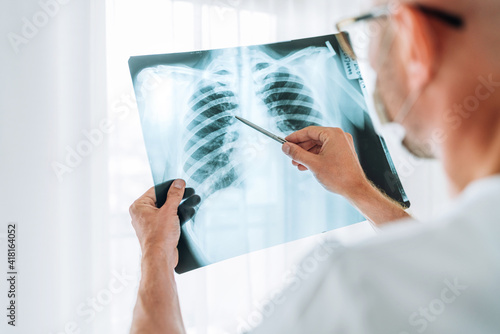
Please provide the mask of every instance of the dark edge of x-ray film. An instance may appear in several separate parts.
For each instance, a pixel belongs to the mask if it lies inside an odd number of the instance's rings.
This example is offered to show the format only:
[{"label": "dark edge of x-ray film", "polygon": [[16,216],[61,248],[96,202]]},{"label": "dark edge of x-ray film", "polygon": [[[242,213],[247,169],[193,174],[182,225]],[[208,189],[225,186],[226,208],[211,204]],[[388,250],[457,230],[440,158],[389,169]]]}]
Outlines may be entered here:
[{"label": "dark edge of x-ray film", "polygon": [[[342,51],[334,35],[323,36],[258,46],[252,46],[171,54],[130,57],[129,65],[141,116],[142,127],[157,193],[168,179],[185,177],[188,187],[193,187],[204,200],[218,191],[226,191],[231,188],[240,189],[246,180],[241,176],[234,158],[241,135],[235,128],[231,119],[241,108],[238,92],[231,90],[229,82],[253,81],[249,85],[255,85],[255,74],[262,70],[266,74],[259,83],[263,88],[257,92],[252,91],[252,99],[258,100],[271,119],[277,119],[274,130],[289,134],[306,125],[323,125],[320,104],[324,106],[327,102],[316,103],[313,97],[320,83],[309,81],[309,88],[304,78],[284,61],[305,50],[318,50],[324,54],[328,48],[338,64],[345,63],[345,57],[340,60]],[[383,138],[375,130],[368,113],[360,81],[348,76],[347,70],[337,72],[340,82],[346,82],[352,91],[363,98],[363,107],[342,112],[341,119],[335,126],[341,127],[352,135],[362,168],[370,181],[382,191],[406,208],[410,205]],[[156,95],[143,92],[146,82],[141,83],[139,76],[144,70],[152,70],[163,75],[168,72],[167,78],[175,78],[176,70],[203,74],[194,74],[189,85],[196,87],[189,101],[182,100],[183,91],[178,91],[173,97],[186,111],[175,109],[176,116],[190,120],[186,125],[186,130],[178,130],[179,124],[166,124],[166,128],[159,128],[155,123],[155,118],[164,111],[152,108]],[[197,235],[191,235],[183,227],[179,244],[179,263],[175,271],[181,273],[245,253],[209,260],[207,255],[214,246],[200,246],[195,239]],[[176,165],[171,165],[166,151],[172,147],[174,153],[184,148],[185,153],[190,152],[184,164],[174,159]],[[179,138],[172,142],[165,140],[167,131],[184,131],[190,139],[183,144]],[[286,240],[249,250],[253,251],[309,236],[308,231],[303,235],[293,236]],[[283,91],[295,98],[286,105],[278,97]],[[263,53],[270,61],[247,60],[256,53]],[[362,221],[357,218],[344,220],[341,225],[329,229],[350,225]],[[208,176],[207,165],[201,165],[201,160],[210,158],[213,173]],[[198,144],[210,135],[210,131],[221,133],[205,144]],[[204,134],[189,134],[189,129],[197,129],[204,126]],[[217,57],[224,59],[215,70],[211,69]],[[208,107],[215,99],[224,99],[224,103]],[[299,62],[311,60],[305,52]],[[236,64],[234,69],[224,68],[225,63]],[[340,87],[333,86],[320,88],[341,91]],[[196,109],[205,110],[202,117],[194,113]],[[242,75],[242,68],[251,68],[248,75]],[[212,177],[211,186],[206,186],[207,177]],[[158,83],[155,78],[149,85],[154,88]],[[177,175],[174,170],[186,172],[188,175]],[[273,94],[278,84],[285,87]],[[350,103],[344,93],[342,103]],[[327,216],[339,220],[335,212]],[[145,114],[153,109],[154,118]],[[282,154],[278,144],[275,155]],[[197,163],[198,172],[190,172]],[[224,248],[224,237],[218,246]],[[192,220],[192,225],[204,223]],[[226,152],[217,155],[213,152]],[[255,242],[249,234],[248,239]],[[330,120],[335,116],[327,115]],[[267,70],[273,65],[273,70]]]}]

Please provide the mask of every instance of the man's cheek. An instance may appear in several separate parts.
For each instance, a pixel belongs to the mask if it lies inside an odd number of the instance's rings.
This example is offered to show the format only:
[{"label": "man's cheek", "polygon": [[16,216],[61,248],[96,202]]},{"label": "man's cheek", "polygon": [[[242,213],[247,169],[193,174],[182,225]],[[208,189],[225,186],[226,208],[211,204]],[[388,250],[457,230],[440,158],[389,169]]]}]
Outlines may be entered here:
[{"label": "man's cheek", "polygon": [[373,41],[370,42],[369,53],[369,62],[371,67],[376,71],[377,71],[376,60],[376,48]]},{"label": "man's cheek", "polygon": [[372,68],[373,69],[377,72],[380,70],[380,64],[383,62],[378,58],[382,56],[380,51],[380,38],[375,37],[370,40],[369,49],[369,61]]}]

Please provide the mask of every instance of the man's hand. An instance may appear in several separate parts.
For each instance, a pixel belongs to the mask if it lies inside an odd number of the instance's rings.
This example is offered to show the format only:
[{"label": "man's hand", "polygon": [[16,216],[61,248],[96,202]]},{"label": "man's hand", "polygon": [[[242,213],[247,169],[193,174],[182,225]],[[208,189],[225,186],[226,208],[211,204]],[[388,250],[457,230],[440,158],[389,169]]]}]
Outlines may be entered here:
[{"label": "man's hand", "polygon": [[[182,215],[183,223],[194,215],[194,208],[200,201],[200,197],[194,194],[194,190],[190,188],[185,189],[185,181],[176,179],[170,186],[170,181],[158,186],[161,189],[158,196],[164,199],[163,191],[168,190],[165,204],[160,208],[156,208],[156,197],[154,188],[149,189],[146,193],[133,203],[130,209],[133,225],[140,243],[143,255],[141,265],[142,275],[130,333],[165,333],[180,334],[185,332],[179,305],[174,274],[174,270],[178,261],[177,245],[180,237],[181,223],[178,212]],[[179,206],[184,197],[185,201]]]},{"label": "man's hand", "polygon": [[134,202],[130,208],[130,212],[132,219],[132,224],[135,230],[140,243],[142,252],[144,253],[152,249],[164,252],[167,257],[169,264],[173,268],[177,265],[178,259],[177,246],[180,236],[180,221],[177,213],[179,205],[183,198],[186,183],[182,180],[175,180],[169,190],[166,203],[159,209],[156,206],[156,200],[154,188],[149,189],[146,193]]},{"label": "man's hand", "polygon": [[375,224],[380,225],[387,222],[409,217],[402,206],[381,192],[368,180],[360,164],[354,145],[353,139],[351,135],[338,128],[314,127],[309,127],[292,134],[285,139],[289,141],[282,146],[283,152],[293,159],[292,163],[301,171],[310,170],[323,187],[330,191],[343,196],[359,209],[366,218]]},{"label": "man's hand", "polygon": [[352,136],[339,128],[313,127],[308,127],[292,134],[286,137],[287,142],[283,146],[283,152],[293,159],[292,163],[301,171],[310,170],[323,187],[330,191],[349,198],[354,190],[367,186],[369,183],[360,164],[354,145]]}]

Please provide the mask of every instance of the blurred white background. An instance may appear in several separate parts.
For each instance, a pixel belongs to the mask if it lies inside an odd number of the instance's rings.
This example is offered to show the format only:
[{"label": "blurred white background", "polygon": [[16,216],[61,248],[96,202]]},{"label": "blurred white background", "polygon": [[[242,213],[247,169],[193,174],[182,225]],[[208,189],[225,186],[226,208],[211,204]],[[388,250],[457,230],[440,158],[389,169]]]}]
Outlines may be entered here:
[{"label": "blurred white background", "polygon": [[[368,7],[366,1],[244,0],[169,1],[165,0],[42,0],[4,1],[0,2],[0,65],[0,152],[2,159],[0,166],[0,248],[5,249],[6,222],[17,222],[19,226],[19,294],[18,327],[12,328],[1,322],[2,333],[72,333],[76,327],[83,333],[125,333],[129,328],[139,275],[140,252],[128,213],[128,206],[153,184],[150,173],[127,65],[128,58],[133,55],[175,52],[266,43],[334,33],[334,23],[340,18],[359,14]],[[185,323],[191,333],[235,333],[247,323],[255,322],[262,313],[253,313],[271,292],[287,281],[295,263],[318,238],[309,239],[231,260],[177,277]],[[438,164],[409,158],[392,136],[387,139],[395,163],[412,204],[412,213],[421,220],[441,212],[448,202],[446,182]],[[367,224],[358,224],[332,233],[346,243],[374,233]],[[0,280],[0,306],[4,303],[6,284]]]}]

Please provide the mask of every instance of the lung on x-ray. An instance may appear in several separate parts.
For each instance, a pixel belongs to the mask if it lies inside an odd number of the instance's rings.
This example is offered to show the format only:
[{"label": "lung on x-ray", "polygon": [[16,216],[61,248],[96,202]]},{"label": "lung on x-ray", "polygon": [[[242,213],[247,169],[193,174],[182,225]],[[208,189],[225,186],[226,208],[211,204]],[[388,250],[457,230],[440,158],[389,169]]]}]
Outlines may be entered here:
[{"label": "lung on x-ray", "polygon": [[235,119],[234,116],[240,116],[282,137],[309,126],[339,127],[353,135],[357,152],[366,175],[375,185],[404,206],[410,206],[383,140],[376,132],[367,111],[363,81],[356,63],[347,56],[339,46],[335,35],[330,35],[281,43],[184,53],[132,57],[129,62],[141,119],[145,142],[155,185],[176,178],[182,178],[203,198],[195,217],[183,225],[179,245],[179,263],[175,271],[181,273],[247,253],[360,222],[366,219],[342,197],[328,192],[318,184],[310,172],[299,172],[281,151],[281,145]]}]

